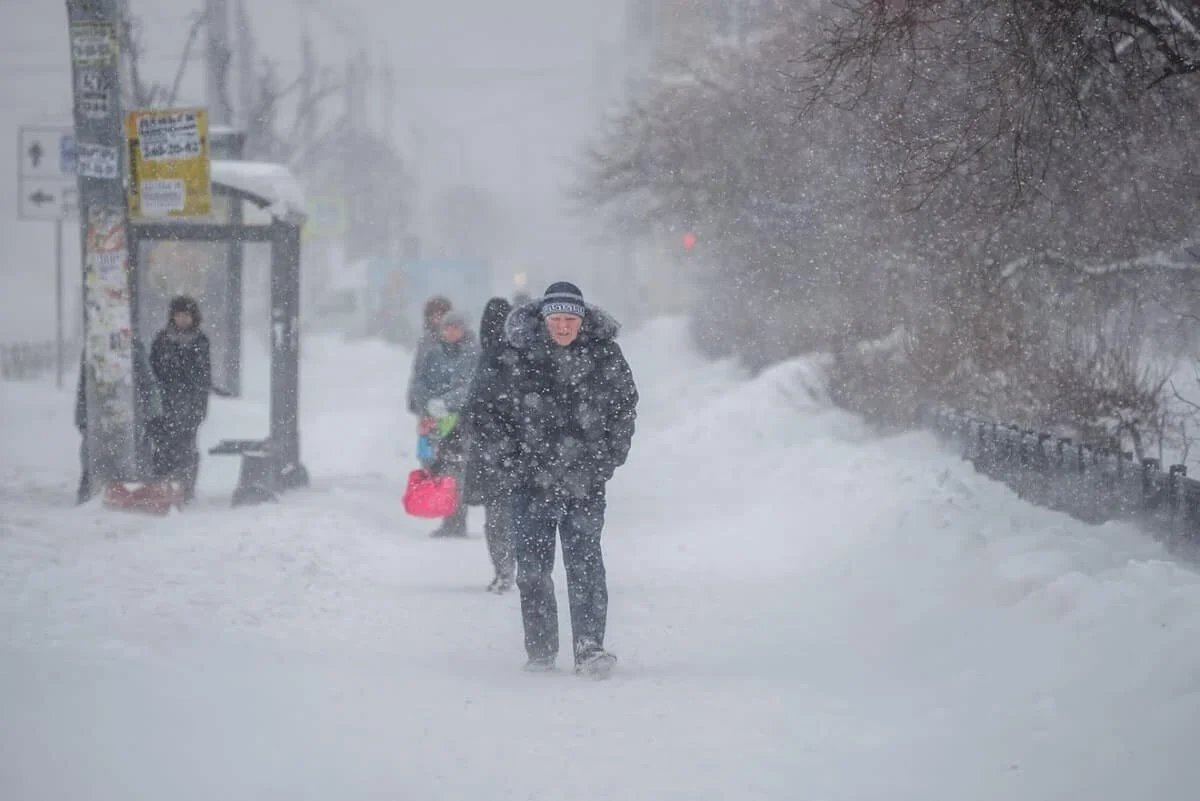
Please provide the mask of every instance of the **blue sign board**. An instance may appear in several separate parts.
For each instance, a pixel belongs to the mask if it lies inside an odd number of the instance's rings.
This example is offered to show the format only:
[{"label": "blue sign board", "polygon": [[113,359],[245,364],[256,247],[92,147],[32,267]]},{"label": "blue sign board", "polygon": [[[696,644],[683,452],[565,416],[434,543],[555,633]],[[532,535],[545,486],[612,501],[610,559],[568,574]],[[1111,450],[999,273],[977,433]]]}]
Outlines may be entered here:
[{"label": "blue sign board", "polygon": [[65,134],[60,137],[60,170],[63,175],[75,175],[77,166],[75,142],[75,138],[73,134]]}]

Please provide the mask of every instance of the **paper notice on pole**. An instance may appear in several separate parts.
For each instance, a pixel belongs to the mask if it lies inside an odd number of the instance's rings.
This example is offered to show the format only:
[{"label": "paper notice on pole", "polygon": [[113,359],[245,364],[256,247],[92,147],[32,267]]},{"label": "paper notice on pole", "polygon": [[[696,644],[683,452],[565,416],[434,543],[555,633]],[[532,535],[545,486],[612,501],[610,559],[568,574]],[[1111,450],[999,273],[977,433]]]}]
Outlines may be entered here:
[{"label": "paper notice on pole", "polygon": [[91,454],[92,463],[100,467],[102,475],[136,475],[136,466],[133,357],[131,296],[128,281],[128,243],[123,207],[91,206],[89,210],[85,250],[86,266],[84,278],[87,341],[85,362],[91,379],[88,400],[88,425],[89,441],[95,444],[95,452]]},{"label": "paper notice on pole", "polygon": [[70,30],[72,61],[74,66],[109,64],[115,60],[118,50],[118,38],[115,26],[110,23],[95,21],[97,22],[79,22],[72,24]]},{"label": "paper notice on pole", "polygon": [[82,115],[88,119],[97,120],[104,120],[112,113],[114,94],[105,71],[98,69],[81,69],[77,73],[78,85],[76,95],[77,106]]},{"label": "paper notice on pole", "polygon": [[82,176],[94,178],[109,179],[116,179],[119,175],[119,149],[115,147],[83,142],[76,142],[75,149],[77,173]]}]

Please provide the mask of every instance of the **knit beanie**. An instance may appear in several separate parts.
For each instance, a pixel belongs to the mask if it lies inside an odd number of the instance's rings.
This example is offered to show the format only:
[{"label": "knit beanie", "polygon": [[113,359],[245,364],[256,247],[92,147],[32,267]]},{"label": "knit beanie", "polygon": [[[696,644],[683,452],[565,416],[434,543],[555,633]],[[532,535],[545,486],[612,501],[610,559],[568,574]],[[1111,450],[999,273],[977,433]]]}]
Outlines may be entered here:
[{"label": "knit beanie", "polygon": [[581,290],[575,285],[569,282],[561,281],[550,285],[545,292],[541,304],[541,313],[544,318],[554,314],[568,314],[583,318],[586,313],[586,307]]}]

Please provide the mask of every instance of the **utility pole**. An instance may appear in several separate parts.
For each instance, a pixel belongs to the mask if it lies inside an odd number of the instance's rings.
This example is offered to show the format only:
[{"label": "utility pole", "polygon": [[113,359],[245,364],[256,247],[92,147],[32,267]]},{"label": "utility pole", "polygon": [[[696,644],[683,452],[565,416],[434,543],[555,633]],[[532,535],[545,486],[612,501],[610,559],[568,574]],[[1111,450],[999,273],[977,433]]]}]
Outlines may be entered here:
[{"label": "utility pole", "polygon": [[[380,135],[382,140],[396,146],[400,144],[395,136],[396,126],[396,108],[395,75],[393,64],[389,61],[382,67],[381,108],[381,126]],[[404,228],[397,224],[391,224],[386,227],[389,232],[387,257],[398,260],[402,255],[403,249]],[[399,181],[390,181],[389,186],[389,200],[392,207],[397,208],[403,205],[403,188]]]},{"label": "utility pole", "polygon": [[296,133],[296,151],[304,161],[311,158],[316,141],[318,118],[316,104],[316,95],[318,87],[318,74],[319,68],[310,32],[306,29],[302,35],[301,44],[301,72],[299,78],[298,114],[302,115],[299,120],[299,127]]},{"label": "utility pole", "polygon": [[361,98],[366,76],[362,68],[362,60],[356,56],[348,56],[345,68],[344,107],[345,125],[348,133],[358,133],[362,107]]},{"label": "utility pole", "polygon": [[237,22],[238,42],[238,125],[244,133],[249,134],[254,124],[250,117],[255,102],[253,53],[254,49],[252,34],[246,7],[246,0],[237,0],[235,13]]},{"label": "utility pole", "polygon": [[368,55],[366,49],[361,49],[358,56],[363,79],[362,89],[358,97],[360,106],[359,112],[362,132],[366,134],[372,133],[371,118],[369,108],[372,97],[372,87],[378,78],[376,69]]},{"label": "utility pole", "polygon": [[382,123],[381,134],[387,141],[395,143],[396,119],[396,99],[395,82],[396,78],[394,66],[389,62],[383,67],[383,72],[381,106]]},{"label": "utility pole", "polygon": [[[346,148],[355,146],[359,141],[358,137],[363,133],[361,123],[364,87],[366,76],[361,59],[352,54],[347,56],[345,69],[344,105],[341,135],[341,150],[346,155]],[[339,190],[344,200],[349,229],[342,245],[341,253],[356,259],[360,254],[353,248],[355,224],[361,212],[362,200],[355,188],[359,185],[363,170],[370,168],[344,156],[342,160]],[[327,241],[325,245],[327,271],[332,268],[334,247]]]},{"label": "utility pole", "polygon": [[86,445],[88,470],[93,488],[114,481],[138,481],[146,476],[145,453],[138,433],[137,385],[139,370],[135,369],[139,345],[135,342],[136,298],[136,276],[130,273],[127,203],[124,182],[126,172],[119,57],[120,0],[67,0],[73,85],[79,207],[81,220],[85,355]]},{"label": "utility pole", "polygon": [[233,121],[230,93],[230,68],[232,52],[229,41],[228,11],[227,0],[205,0],[205,17],[207,29],[206,66],[206,93],[210,125],[229,126]]}]

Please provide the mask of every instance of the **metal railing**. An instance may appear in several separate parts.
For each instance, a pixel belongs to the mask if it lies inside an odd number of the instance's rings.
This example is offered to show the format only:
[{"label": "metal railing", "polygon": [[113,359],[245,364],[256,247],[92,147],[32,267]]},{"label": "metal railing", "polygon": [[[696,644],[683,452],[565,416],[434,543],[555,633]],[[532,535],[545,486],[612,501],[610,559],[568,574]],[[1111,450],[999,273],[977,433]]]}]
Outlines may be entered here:
[{"label": "metal railing", "polygon": [[1008,485],[1020,497],[1032,503],[1066,513],[1082,521],[1095,524],[1120,520],[1138,522],[1172,550],[1194,556],[1200,553],[1200,481],[1188,478],[1185,465],[1171,465],[1165,472],[1157,459],[1147,458],[1136,464],[1133,453],[1105,444],[1077,443],[1068,438],[978,418],[945,408],[922,408],[919,419],[944,441],[955,444],[964,460],[970,461],[978,472]]},{"label": "metal railing", "polygon": [[[58,368],[59,358],[58,347],[54,340],[45,341],[8,343],[0,344],[0,381],[24,381],[37,379],[49,374],[54,374]],[[77,368],[79,346],[75,343],[65,343],[63,347],[63,368],[64,380],[72,381]]]}]

